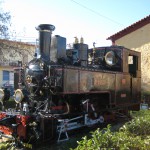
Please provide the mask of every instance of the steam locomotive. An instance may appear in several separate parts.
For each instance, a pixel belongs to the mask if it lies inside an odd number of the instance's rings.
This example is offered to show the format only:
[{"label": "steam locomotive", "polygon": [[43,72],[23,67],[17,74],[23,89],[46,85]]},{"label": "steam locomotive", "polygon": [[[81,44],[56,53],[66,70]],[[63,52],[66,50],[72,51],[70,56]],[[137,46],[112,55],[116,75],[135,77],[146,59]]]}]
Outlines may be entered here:
[{"label": "steam locomotive", "polygon": [[7,137],[15,140],[15,144],[21,147],[32,148],[35,142],[40,141],[48,141],[55,140],[59,141],[68,140],[68,131],[86,126],[91,126],[113,120],[114,120],[117,113],[126,113],[130,110],[139,110],[140,106],[141,94],[141,53],[120,46],[100,47],[94,47],[90,50],[87,44],[84,44],[82,38],[80,44],[77,40],[70,48],[66,49],[66,38],[56,35],[52,37],[51,35],[55,28],[53,25],[45,24],[41,24],[36,28],[39,32],[39,44],[36,48],[34,58],[27,64],[25,64],[15,70],[14,76],[15,80],[15,87],[14,100],[16,104],[15,108],[4,109],[9,97],[7,89],[0,89],[0,100],[3,109],[0,113],[0,137]]}]

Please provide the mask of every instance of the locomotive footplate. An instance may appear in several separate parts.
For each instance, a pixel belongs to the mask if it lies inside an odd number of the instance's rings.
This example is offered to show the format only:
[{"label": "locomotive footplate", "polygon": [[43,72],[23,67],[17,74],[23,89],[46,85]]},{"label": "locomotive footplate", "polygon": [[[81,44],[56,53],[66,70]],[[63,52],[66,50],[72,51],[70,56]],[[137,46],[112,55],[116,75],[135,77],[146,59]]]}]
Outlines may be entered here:
[{"label": "locomotive footplate", "polygon": [[84,126],[90,127],[96,124],[101,123],[99,124],[104,123],[104,118],[103,116],[99,116],[97,119],[93,119],[89,118],[88,114],[86,112],[86,114],[70,119],[59,119],[58,122],[59,125],[57,127],[58,137],[57,142],[59,142],[69,140],[68,131],[69,131],[81,128],[82,127],[86,127]]}]

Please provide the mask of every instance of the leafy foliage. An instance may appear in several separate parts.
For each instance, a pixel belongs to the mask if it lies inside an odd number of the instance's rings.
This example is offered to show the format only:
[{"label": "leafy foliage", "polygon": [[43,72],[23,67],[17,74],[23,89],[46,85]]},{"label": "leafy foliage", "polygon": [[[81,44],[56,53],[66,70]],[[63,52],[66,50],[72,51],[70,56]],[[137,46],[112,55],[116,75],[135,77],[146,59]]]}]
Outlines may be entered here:
[{"label": "leafy foliage", "polygon": [[141,136],[143,138],[147,136],[150,136],[150,112],[145,110],[140,111],[138,114],[134,114],[134,116],[137,116],[134,119],[124,125],[121,129],[123,131],[127,132],[136,136]]},{"label": "leafy foliage", "polygon": [[120,129],[118,132],[112,132],[111,130],[111,126],[109,125],[104,129],[103,130],[97,129],[96,131],[92,132],[91,138],[89,139],[88,140],[87,136],[83,137],[81,141],[78,141],[78,146],[73,150],[101,150],[99,149],[108,150],[132,150],[149,150],[150,148],[150,111],[140,111],[137,113],[132,113],[133,117],[134,117],[131,121],[127,123],[122,127]]},{"label": "leafy foliage", "polygon": [[11,145],[8,143],[3,142],[4,143],[0,143],[0,150],[5,150]]},{"label": "leafy foliage", "polygon": [[[9,32],[9,28],[10,24],[11,16],[9,12],[3,12],[1,8],[0,10],[0,36],[5,36],[3,37],[8,38]],[[0,5],[2,3],[0,0]]]}]

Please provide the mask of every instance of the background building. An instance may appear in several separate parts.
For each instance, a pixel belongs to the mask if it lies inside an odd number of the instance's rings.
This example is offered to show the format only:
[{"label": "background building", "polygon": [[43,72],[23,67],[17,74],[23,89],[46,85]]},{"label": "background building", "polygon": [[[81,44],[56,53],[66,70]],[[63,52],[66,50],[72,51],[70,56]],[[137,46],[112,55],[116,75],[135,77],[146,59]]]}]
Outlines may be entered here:
[{"label": "background building", "polygon": [[14,68],[20,66],[22,62],[23,64],[26,63],[32,59],[35,51],[35,45],[25,43],[21,42],[10,41],[8,40],[0,39],[0,87],[5,86],[9,87],[13,87],[14,85]]},{"label": "background building", "polygon": [[141,59],[142,77],[142,90],[145,91],[150,91],[150,15],[135,23],[113,35],[107,38],[107,39],[112,41],[112,45],[118,45],[123,46],[127,48],[141,52]]}]

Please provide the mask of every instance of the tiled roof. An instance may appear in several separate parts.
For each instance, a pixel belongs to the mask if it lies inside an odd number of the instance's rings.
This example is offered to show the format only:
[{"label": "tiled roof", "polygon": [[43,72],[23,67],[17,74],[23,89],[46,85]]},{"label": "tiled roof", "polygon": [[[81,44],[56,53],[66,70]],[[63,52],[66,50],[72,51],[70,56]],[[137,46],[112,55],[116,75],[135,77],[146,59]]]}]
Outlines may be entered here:
[{"label": "tiled roof", "polygon": [[133,24],[122,30],[111,36],[107,38],[107,40],[111,40],[114,41],[132,32],[150,23],[150,15],[146,17]]}]

